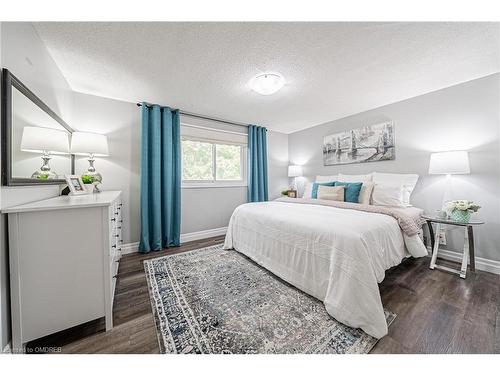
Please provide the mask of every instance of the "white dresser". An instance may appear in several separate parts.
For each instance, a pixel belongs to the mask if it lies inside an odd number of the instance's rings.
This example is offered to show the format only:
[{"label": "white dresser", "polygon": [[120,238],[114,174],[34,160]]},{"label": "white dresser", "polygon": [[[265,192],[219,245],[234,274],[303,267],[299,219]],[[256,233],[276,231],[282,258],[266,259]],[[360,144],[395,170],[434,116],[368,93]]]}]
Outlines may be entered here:
[{"label": "white dresser", "polygon": [[24,343],[98,318],[105,316],[106,330],[113,328],[112,311],[116,280],[121,255],[122,233],[122,217],[123,205],[120,191],[106,191],[98,194],[75,196],[62,196],[5,209],[1,211],[8,214],[12,328],[12,347],[17,352],[22,352]]}]

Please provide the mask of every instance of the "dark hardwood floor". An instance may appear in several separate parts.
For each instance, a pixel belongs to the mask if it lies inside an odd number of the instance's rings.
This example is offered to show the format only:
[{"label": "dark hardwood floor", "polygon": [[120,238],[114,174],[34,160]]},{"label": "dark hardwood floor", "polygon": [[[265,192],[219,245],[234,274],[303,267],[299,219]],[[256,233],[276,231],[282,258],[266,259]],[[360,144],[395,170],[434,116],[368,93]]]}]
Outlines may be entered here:
[{"label": "dark hardwood floor", "polygon": [[[379,285],[384,306],[399,315],[389,328],[389,334],[378,342],[371,353],[500,353],[500,276],[480,271],[469,273],[465,280],[440,270],[429,270],[429,258],[407,260],[387,272],[385,280]],[[130,254],[123,257],[120,265],[114,304],[114,329],[105,333],[103,318],[29,343],[28,348],[33,352],[44,352],[48,348],[60,347],[63,353],[158,353],[158,345],[142,261],[147,259],[209,246],[224,241],[222,236],[184,244],[179,248],[146,254]]]}]

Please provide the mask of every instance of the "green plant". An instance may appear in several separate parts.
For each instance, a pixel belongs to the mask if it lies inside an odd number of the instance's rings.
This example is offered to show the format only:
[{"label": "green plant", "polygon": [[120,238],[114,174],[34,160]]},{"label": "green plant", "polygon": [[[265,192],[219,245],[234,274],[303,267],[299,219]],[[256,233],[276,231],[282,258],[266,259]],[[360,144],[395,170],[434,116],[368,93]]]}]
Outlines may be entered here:
[{"label": "green plant", "polygon": [[49,176],[49,174],[40,174],[38,177],[39,180],[47,180]]},{"label": "green plant", "polygon": [[281,193],[281,195],[288,196],[288,190],[283,190]]},{"label": "green plant", "polygon": [[92,184],[94,181],[94,177],[90,175],[82,175],[81,178],[82,178],[82,182],[85,184]]}]

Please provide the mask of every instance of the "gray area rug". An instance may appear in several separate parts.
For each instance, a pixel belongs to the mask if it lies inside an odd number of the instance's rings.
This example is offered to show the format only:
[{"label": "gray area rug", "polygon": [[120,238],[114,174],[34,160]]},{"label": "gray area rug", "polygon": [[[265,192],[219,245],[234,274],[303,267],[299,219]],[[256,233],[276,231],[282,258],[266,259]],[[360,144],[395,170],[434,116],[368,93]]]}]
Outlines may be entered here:
[{"label": "gray area rug", "polygon": [[[322,302],[304,293],[275,276],[235,250],[222,250],[222,244],[201,249],[144,261],[153,313],[156,322],[160,352],[165,353],[344,353],[368,353],[378,341],[361,330],[343,325],[328,315]],[[396,315],[386,311],[387,324],[392,323]]]}]

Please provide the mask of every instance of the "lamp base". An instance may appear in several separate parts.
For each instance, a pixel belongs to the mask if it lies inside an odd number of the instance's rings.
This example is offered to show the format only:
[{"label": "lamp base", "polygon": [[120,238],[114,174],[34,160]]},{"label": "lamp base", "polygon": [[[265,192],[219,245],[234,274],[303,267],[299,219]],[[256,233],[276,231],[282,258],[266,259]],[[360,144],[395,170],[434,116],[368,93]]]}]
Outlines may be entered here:
[{"label": "lamp base", "polygon": [[34,179],[41,180],[58,179],[58,175],[52,171],[50,167],[49,162],[51,160],[50,153],[47,151],[43,151],[42,156],[42,165],[39,170],[35,171],[30,178]]},{"label": "lamp base", "polygon": [[31,177],[32,179],[43,180],[57,179],[58,177],[58,175],[52,171],[51,171],[38,170],[34,172]]}]

